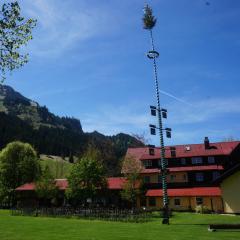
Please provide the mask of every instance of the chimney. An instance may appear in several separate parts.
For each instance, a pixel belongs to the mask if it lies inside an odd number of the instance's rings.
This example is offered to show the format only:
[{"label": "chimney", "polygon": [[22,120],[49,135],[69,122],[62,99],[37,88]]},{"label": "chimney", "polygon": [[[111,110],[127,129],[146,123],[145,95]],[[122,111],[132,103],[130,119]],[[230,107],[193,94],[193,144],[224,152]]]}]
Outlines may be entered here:
[{"label": "chimney", "polygon": [[207,137],[205,137],[204,142],[205,149],[210,149],[210,145],[209,138]]}]

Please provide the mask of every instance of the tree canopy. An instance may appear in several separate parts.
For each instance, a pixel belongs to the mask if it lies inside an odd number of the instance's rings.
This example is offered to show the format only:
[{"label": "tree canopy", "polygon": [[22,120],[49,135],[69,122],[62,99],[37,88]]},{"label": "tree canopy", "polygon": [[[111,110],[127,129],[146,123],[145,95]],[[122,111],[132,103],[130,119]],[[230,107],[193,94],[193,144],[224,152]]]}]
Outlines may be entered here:
[{"label": "tree canopy", "polygon": [[157,20],[153,15],[153,13],[151,7],[148,5],[147,4],[144,8],[143,24],[143,28],[146,29],[151,30],[155,25]]},{"label": "tree canopy", "polygon": [[78,162],[74,164],[71,172],[68,178],[68,188],[66,193],[68,198],[78,202],[85,203],[88,198],[92,199],[96,196],[99,189],[104,189],[106,186],[106,181],[105,172],[103,168],[102,163],[97,159],[98,153],[91,150],[86,153]]},{"label": "tree canopy", "polygon": [[36,183],[36,192],[39,198],[41,198],[45,200],[45,201],[50,200],[55,200],[57,196],[59,190],[57,186],[54,178],[50,171],[49,167],[47,166],[45,166],[45,168],[42,172],[41,176],[37,182]]},{"label": "tree canopy", "polygon": [[141,194],[143,189],[142,190],[142,185],[141,178],[140,174],[143,168],[141,164],[137,159],[132,156],[129,156],[125,157],[122,163],[122,172],[124,175],[126,179],[126,181],[123,186],[123,189],[121,193],[122,198],[128,201],[134,206],[134,203],[136,203],[137,196]]},{"label": "tree canopy", "polygon": [[39,177],[40,173],[40,164],[35,151],[31,145],[27,143],[24,143],[17,141],[8,144],[0,153],[0,181],[1,191],[4,197],[8,198],[11,203],[13,195],[16,188],[22,184],[35,181]]},{"label": "tree canopy", "polygon": [[5,79],[6,72],[22,67],[26,63],[28,62],[28,54],[25,54],[20,51],[21,46],[26,45],[28,41],[32,39],[32,30],[36,25],[36,20],[30,18],[26,20],[21,14],[21,10],[19,5],[17,1],[9,3],[4,3],[0,11],[0,68],[1,80],[4,81]]}]

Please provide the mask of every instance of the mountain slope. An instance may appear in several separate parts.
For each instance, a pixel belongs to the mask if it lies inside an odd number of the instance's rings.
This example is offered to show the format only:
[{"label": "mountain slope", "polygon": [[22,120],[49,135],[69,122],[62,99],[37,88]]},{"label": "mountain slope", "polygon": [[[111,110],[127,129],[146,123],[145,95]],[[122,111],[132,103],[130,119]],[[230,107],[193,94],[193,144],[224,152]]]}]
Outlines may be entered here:
[{"label": "mountain slope", "polygon": [[125,154],[128,147],[132,147],[143,146],[143,144],[135,138],[127,134],[121,133],[114,136],[106,136],[96,131],[89,133],[84,133],[81,125],[80,120],[74,118],[62,117],[57,116],[50,112],[45,106],[43,107],[37,103],[23,96],[12,88],[8,86],[0,85],[0,149],[4,147],[9,142],[17,140],[28,142],[34,146],[37,151],[41,154],[56,155],[64,157],[72,155],[78,156],[82,156],[88,147],[90,145],[100,151],[104,165],[107,171],[108,175],[112,176],[120,174],[120,160]]},{"label": "mountain slope", "polygon": [[37,129],[42,126],[59,128],[72,130],[81,133],[83,132],[80,121],[77,119],[65,117],[59,117],[55,115],[48,111],[48,110],[45,106],[41,106],[36,102],[29,99],[23,96],[19,93],[15,91],[10,86],[0,85],[0,112],[4,112],[9,115],[18,117],[29,124],[33,126],[33,128]]}]

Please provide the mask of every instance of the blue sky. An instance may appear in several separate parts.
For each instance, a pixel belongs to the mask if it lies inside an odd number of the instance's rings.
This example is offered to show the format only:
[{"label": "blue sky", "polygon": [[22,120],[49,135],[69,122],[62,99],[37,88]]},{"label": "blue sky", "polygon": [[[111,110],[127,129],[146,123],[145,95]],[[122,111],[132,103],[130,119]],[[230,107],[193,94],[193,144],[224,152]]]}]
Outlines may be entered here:
[{"label": "blue sky", "polygon": [[240,132],[240,83],[239,79],[240,71],[240,1],[232,0],[209,0],[210,5],[206,5],[206,0],[160,0],[156,1],[128,0],[69,0],[65,1],[53,0],[19,0],[21,5],[24,15],[38,19],[38,24],[33,34],[34,39],[26,48],[30,55],[30,62],[22,68],[12,73],[5,83],[13,87],[24,95],[48,107],[50,111],[61,116],[73,116],[80,119],[84,130],[89,132],[96,130],[108,135],[115,134],[119,132],[145,134],[151,143],[158,144],[158,136],[150,137],[148,127],[149,123],[156,123],[156,119],[149,114],[149,105],[155,105],[155,98],[152,62],[147,59],[145,54],[150,48],[149,33],[142,28],[142,8],[146,2],[151,5],[158,20],[154,32],[156,48],[161,53],[158,62],[158,70],[160,83],[162,107],[167,108],[169,113],[168,120],[164,122],[165,126],[173,129],[172,140],[166,140],[167,144],[197,143],[202,141],[205,136],[209,136],[210,141],[219,141],[229,137],[240,138]]}]

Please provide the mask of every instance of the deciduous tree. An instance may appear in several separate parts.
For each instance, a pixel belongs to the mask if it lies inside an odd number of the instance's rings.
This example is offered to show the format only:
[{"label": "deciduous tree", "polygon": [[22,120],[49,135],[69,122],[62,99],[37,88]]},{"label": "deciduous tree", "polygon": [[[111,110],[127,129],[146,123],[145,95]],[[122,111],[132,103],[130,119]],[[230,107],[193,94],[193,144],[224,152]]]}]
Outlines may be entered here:
[{"label": "deciduous tree", "polygon": [[130,202],[132,206],[132,207],[136,205],[137,196],[141,194],[142,192],[142,183],[140,174],[143,168],[141,164],[137,159],[132,156],[129,156],[125,157],[122,163],[122,172],[124,175],[126,179],[126,181],[123,186],[123,189],[121,193],[122,198]]},{"label": "deciduous tree", "polygon": [[96,197],[97,193],[100,189],[104,189],[106,186],[106,181],[105,172],[103,168],[102,163],[97,159],[98,153],[91,149],[78,161],[78,162],[74,164],[70,174],[68,178],[68,188],[66,192],[67,198],[72,200],[76,203],[85,203],[88,198],[94,199]]},{"label": "deciduous tree", "polygon": [[54,178],[50,171],[49,167],[47,166],[46,166],[42,173],[40,178],[39,179],[36,183],[36,192],[39,198],[45,199],[44,200],[45,204],[48,200],[52,200],[52,201],[56,200],[59,188],[58,190],[58,186],[57,188],[55,180]]},{"label": "deciduous tree", "polygon": [[3,4],[0,10],[0,68],[1,80],[4,81],[5,77],[7,71],[11,71],[18,68],[22,67],[26,63],[28,62],[28,54],[24,54],[20,49],[23,45],[27,45],[28,41],[32,39],[32,30],[36,24],[36,20],[30,18],[26,20],[21,14],[21,10],[19,5],[17,1],[12,2]]},{"label": "deciduous tree", "polygon": [[8,199],[9,203],[13,203],[14,197],[14,192],[17,187],[25,183],[32,182],[39,178],[40,170],[40,164],[35,151],[31,145],[27,143],[24,143],[16,141],[8,144],[0,153],[0,180],[2,188],[2,193],[4,197]]}]

